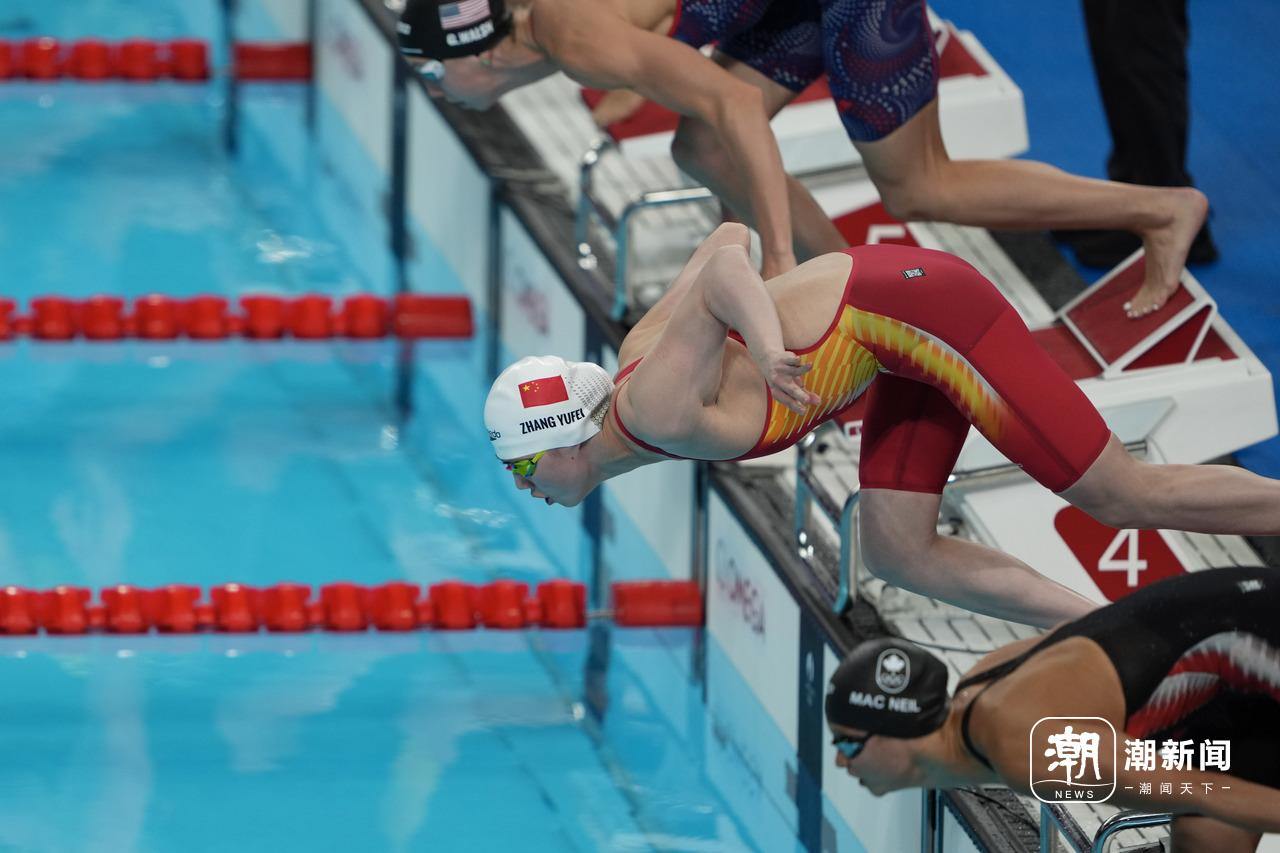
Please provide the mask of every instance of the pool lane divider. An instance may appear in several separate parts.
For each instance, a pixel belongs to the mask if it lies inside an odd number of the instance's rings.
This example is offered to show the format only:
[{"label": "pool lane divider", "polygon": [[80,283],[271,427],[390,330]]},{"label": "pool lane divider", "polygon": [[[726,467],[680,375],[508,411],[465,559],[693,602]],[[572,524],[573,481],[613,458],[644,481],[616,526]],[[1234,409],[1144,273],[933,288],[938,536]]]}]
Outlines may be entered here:
[{"label": "pool lane divider", "polygon": [[212,587],[206,600],[197,585],[173,584],[151,589],[122,584],[101,589],[96,603],[89,588],[64,585],[41,591],[9,586],[0,589],[0,634],[5,635],[112,633],[121,634],[220,632],[232,633],[325,631],[340,632],[439,630],[465,631],[479,628],[503,630],[584,628],[590,619],[611,618],[616,625],[628,627],[697,626],[703,623],[703,599],[696,582],[665,580],[614,582],[610,610],[588,611],[585,584],[561,579],[540,582],[532,596],[526,583],[503,579],[478,586],[454,580],[432,584],[425,592],[415,583],[396,581],[368,587],[345,581],[322,585],[316,598],[310,586],[298,583],[281,583],[262,588],[233,583]]},{"label": "pool lane divider", "polygon": [[[0,40],[0,80],[21,80],[50,81],[65,79],[92,82],[115,79],[143,83],[168,79],[183,82],[202,82],[210,79],[209,46],[202,40],[183,38],[166,41],[138,38],[112,42],[96,38],[87,38],[65,43],[50,37],[35,37],[17,42]],[[310,43],[237,42],[233,47],[231,73],[236,79],[248,81],[308,81],[313,74]]]},{"label": "pool lane divider", "polygon": [[92,341],[115,341],[124,339],[169,340],[184,338],[213,341],[237,337],[253,340],[297,339],[318,340],[335,338],[374,339],[391,336],[406,339],[431,338],[471,338],[475,332],[471,300],[466,296],[401,293],[390,299],[370,294],[352,294],[336,305],[328,295],[308,294],[292,298],[264,294],[240,296],[235,312],[226,297],[206,294],[185,299],[153,294],[136,298],[130,307],[120,296],[98,295],[82,300],[42,295],[31,300],[28,313],[19,315],[16,301],[0,297],[0,341],[26,336],[39,341],[68,341],[79,337]]}]

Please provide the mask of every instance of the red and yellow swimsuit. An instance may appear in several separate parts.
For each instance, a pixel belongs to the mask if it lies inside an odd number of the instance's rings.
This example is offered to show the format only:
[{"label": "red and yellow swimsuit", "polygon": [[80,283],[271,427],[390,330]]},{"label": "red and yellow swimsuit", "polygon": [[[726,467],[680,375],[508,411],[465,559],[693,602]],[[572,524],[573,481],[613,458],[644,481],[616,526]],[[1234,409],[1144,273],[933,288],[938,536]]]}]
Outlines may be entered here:
[{"label": "red and yellow swimsuit", "polygon": [[[866,391],[869,396],[863,431],[860,470],[861,487],[941,493],[971,424],[1010,459],[1055,493],[1073,485],[1103,450],[1111,432],[1081,390],[1036,343],[1015,310],[990,282],[964,261],[950,254],[912,247],[881,245],[848,248],[853,264],[838,313],[818,342],[795,353],[812,367],[803,384],[823,401],[798,415],[767,395],[767,414],[758,441],[738,460],[763,456],[788,448],[819,424],[839,414]],[[634,437],[612,407],[620,430],[637,446],[673,456]],[[614,382],[621,384],[639,363],[638,359],[619,372]]]}]

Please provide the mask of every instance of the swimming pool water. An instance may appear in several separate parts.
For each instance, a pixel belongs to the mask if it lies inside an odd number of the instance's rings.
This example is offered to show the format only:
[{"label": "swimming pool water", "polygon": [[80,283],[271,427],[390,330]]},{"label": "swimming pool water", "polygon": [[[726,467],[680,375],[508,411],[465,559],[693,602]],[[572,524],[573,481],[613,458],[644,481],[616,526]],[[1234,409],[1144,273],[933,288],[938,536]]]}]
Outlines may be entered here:
[{"label": "swimming pool water", "polygon": [[[0,849],[65,851],[282,850],[744,850],[790,835],[789,818],[764,795],[753,813],[734,812],[707,772],[708,757],[724,754],[691,673],[695,631],[615,631],[601,625],[566,633],[0,638]],[[303,581],[307,583],[519,579],[579,576],[581,567],[561,565],[514,519],[515,494],[468,412],[452,411],[427,382],[414,385],[415,409],[432,413],[430,429],[419,429],[394,403],[402,370],[453,359],[461,382],[475,382],[471,344],[232,342],[0,343],[0,470],[0,582],[22,586]],[[25,301],[36,295],[246,293],[389,291],[390,282],[368,280],[315,210],[325,176],[312,162],[300,184],[252,144],[235,160],[221,150],[222,91],[219,86],[13,83],[0,90],[0,293]],[[96,2],[81,4],[7,3],[0,35],[214,35],[212,4]],[[256,95],[287,134],[301,118],[302,88],[268,87]],[[780,737],[766,725],[734,737]]]}]

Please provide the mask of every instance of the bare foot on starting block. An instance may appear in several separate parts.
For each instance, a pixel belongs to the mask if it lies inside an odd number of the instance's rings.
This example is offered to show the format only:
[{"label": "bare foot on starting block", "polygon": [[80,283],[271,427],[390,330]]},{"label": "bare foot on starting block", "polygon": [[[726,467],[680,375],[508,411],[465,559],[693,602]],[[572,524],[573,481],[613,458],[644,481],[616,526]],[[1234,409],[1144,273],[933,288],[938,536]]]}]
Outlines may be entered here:
[{"label": "bare foot on starting block", "polygon": [[1137,318],[1158,310],[1177,289],[1188,251],[1206,216],[1208,207],[1207,198],[1198,189],[1189,188],[1170,188],[1163,191],[1169,197],[1167,219],[1164,224],[1142,235],[1145,252],[1145,277],[1142,287],[1124,307],[1128,317]]}]

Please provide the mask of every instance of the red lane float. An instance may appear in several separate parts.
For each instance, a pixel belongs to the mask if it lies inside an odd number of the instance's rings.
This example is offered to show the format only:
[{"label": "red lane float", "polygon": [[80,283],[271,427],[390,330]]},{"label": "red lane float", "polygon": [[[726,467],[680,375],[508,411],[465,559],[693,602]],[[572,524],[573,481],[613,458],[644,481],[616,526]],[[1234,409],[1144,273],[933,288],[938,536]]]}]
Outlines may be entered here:
[{"label": "red lane float", "polygon": [[[102,589],[95,603],[88,588],[62,585],[42,592],[12,586],[0,588],[0,635],[30,635],[42,628],[49,634],[69,635],[100,631],[123,634],[167,633],[187,634],[205,630],[234,633],[306,631],[315,628],[333,632],[408,631],[423,628],[458,631],[475,629],[518,630],[530,627],[559,630],[584,628],[593,616],[606,616],[610,613],[590,614],[586,606],[586,585],[558,578],[540,583],[532,596],[527,583],[502,579],[479,586],[454,580],[431,584],[424,598],[420,585],[398,580],[372,587],[344,581],[323,585],[314,599],[309,584],[280,583],[262,589],[232,582],[213,587],[206,602],[198,586],[174,583],[150,590],[123,583]],[[620,582],[613,585],[614,622],[625,627],[699,626],[703,616],[702,598],[696,583],[681,581]]]},{"label": "red lane float", "polygon": [[122,297],[99,294],[80,301],[52,295],[33,298],[28,315],[18,315],[15,301],[0,297],[0,341],[27,334],[39,340],[64,341],[82,336],[88,340],[105,341],[136,337],[151,340],[171,340],[183,336],[198,340],[221,340],[235,335],[262,340],[289,337],[304,340],[321,340],[339,337],[354,339],[377,339],[392,335],[407,339],[434,338],[470,338],[475,332],[470,300],[464,296],[401,294],[391,301],[373,294],[347,295],[337,307],[328,295],[308,294],[293,298],[255,293],[238,298],[239,314],[232,314],[226,297],[213,294],[181,299],[155,293],[135,298],[129,311]]},{"label": "red lane float", "polygon": [[61,55],[62,49],[59,41],[46,37],[39,37],[26,40],[22,43],[19,64],[26,78],[37,80],[50,80],[58,78],[62,71]]},{"label": "red lane float", "polygon": [[547,627],[565,629],[585,627],[587,621],[586,592],[585,585],[561,579],[540,583],[537,589],[537,598],[533,600],[540,618],[536,621]]},{"label": "red lane float", "polygon": [[7,586],[0,590],[0,634],[13,635],[27,635],[36,633],[40,625],[38,597],[35,593],[13,586]]},{"label": "red lane float", "polygon": [[280,297],[264,295],[241,296],[240,306],[244,312],[244,336],[253,339],[273,339],[283,337],[285,330],[285,301]]},{"label": "red lane float", "polygon": [[434,615],[434,627],[438,629],[451,630],[470,630],[477,626],[477,610],[475,589],[472,585],[456,581],[448,581],[432,585],[428,592]]},{"label": "red lane float", "polygon": [[694,581],[633,581],[613,583],[613,616],[616,623],[623,626],[660,626],[701,625],[703,617],[702,593]]},{"label": "red lane float", "polygon": [[528,624],[524,605],[528,595],[528,584],[507,580],[501,580],[482,586],[479,592],[479,608],[483,627],[507,630],[522,629]]},{"label": "red lane float", "polygon": [[13,45],[6,41],[0,41],[0,80],[8,79],[20,73],[15,59]]},{"label": "red lane float", "polygon": [[292,336],[301,339],[325,339],[333,336],[332,300],[326,296],[315,294],[308,294],[294,300],[289,304],[287,326]]},{"label": "red lane float", "polygon": [[122,338],[125,334],[124,299],[112,296],[94,296],[82,303],[80,314],[80,331],[88,340],[113,340]]},{"label": "red lane float", "polygon": [[358,294],[345,299],[340,314],[334,320],[334,327],[336,332],[351,338],[364,339],[374,339],[384,337],[390,332],[390,311],[386,300],[374,295]]},{"label": "red lane float", "polygon": [[306,81],[312,77],[312,62],[310,45],[306,43],[295,43],[285,44],[240,42],[233,47],[233,72],[236,79],[250,81]]},{"label": "red lane float", "polygon": [[193,39],[175,39],[169,43],[169,65],[170,75],[174,80],[189,81],[204,81],[210,76],[208,60],[208,47],[206,43]]},{"label": "red lane float", "polygon": [[182,326],[180,319],[180,303],[170,297],[154,294],[136,299],[134,303],[133,322],[134,332],[138,338],[156,340],[171,340],[178,337]]},{"label": "red lane float", "polygon": [[403,338],[469,338],[475,333],[470,299],[463,296],[447,296],[420,294],[398,294],[394,302],[393,332],[397,336]]},{"label": "red lane float", "polygon": [[39,593],[37,609],[40,624],[49,634],[82,634],[89,629],[88,604],[91,594],[89,589],[67,586],[59,586],[51,590]]},{"label": "red lane float", "polygon": [[197,603],[201,596],[201,588],[191,585],[171,584],[149,592],[146,598],[149,618],[158,631],[165,633],[191,633],[201,627],[201,620],[197,612]]},{"label": "red lane float", "polygon": [[261,594],[259,590],[235,583],[231,583],[212,588],[210,595],[212,601],[214,626],[219,631],[235,633],[244,633],[257,631],[261,624]]},{"label": "red lane float", "polygon": [[78,334],[78,306],[72,300],[54,296],[34,298],[31,303],[30,332],[34,338],[45,340],[69,340]]},{"label": "red lane float", "polygon": [[[0,40],[0,79],[23,77],[34,80],[53,80],[65,76],[80,81],[98,81],[116,78],[139,82],[153,82],[167,76],[175,80],[190,82],[207,80],[210,76],[208,44],[200,40],[185,38],[164,42],[141,38],[128,39],[116,44],[97,38],[80,39],[66,46],[51,37],[35,37],[16,44]],[[286,45],[284,50],[291,55],[298,52],[297,45]],[[298,79],[296,70],[290,70],[287,79]]]},{"label": "red lane float", "polygon": [[399,581],[387,583],[373,588],[369,599],[371,620],[375,628],[382,631],[409,631],[425,624],[430,624],[430,619],[423,620],[424,613],[419,607],[420,588],[416,584]]},{"label": "red lane float", "polygon": [[84,39],[73,44],[69,52],[66,69],[72,77],[83,80],[98,81],[110,78],[116,73],[115,60],[111,46],[105,41],[98,39]]},{"label": "red lane float", "polygon": [[118,50],[118,67],[120,76],[127,80],[143,82],[152,82],[160,77],[164,69],[161,63],[159,48],[154,41],[146,39],[130,39],[122,42]]},{"label": "red lane float", "polygon": [[18,332],[14,315],[17,306],[13,299],[0,298],[0,340],[8,340],[14,337]]},{"label": "red lane float", "polygon": [[232,319],[228,313],[228,300],[220,296],[202,295],[187,300],[184,306],[182,331],[190,338],[200,340],[213,340],[227,338],[233,331]]},{"label": "red lane float", "polygon": [[311,596],[311,587],[297,583],[282,583],[269,587],[264,591],[263,600],[264,626],[271,632],[302,632],[312,627],[312,614],[309,609],[309,600]]},{"label": "red lane float", "polygon": [[152,625],[149,609],[149,595],[143,590],[133,586],[122,584],[102,590],[101,597],[104,610],[107,630],[114,633],[139,634],[148,632]]},{"label": "red lane float", "polygon": [[368,590],[353,583],[340,582],[326,585],[321,588],[321,601],[323,616],[323,627],[328,631],[346,632],[365,631],[368,626]]}]

